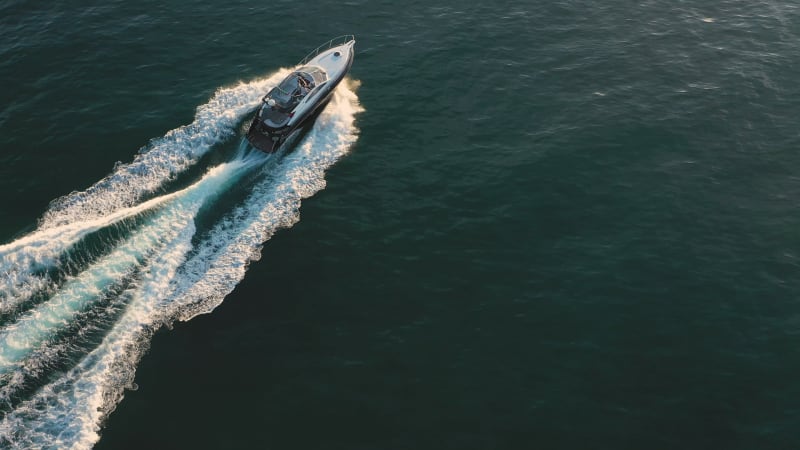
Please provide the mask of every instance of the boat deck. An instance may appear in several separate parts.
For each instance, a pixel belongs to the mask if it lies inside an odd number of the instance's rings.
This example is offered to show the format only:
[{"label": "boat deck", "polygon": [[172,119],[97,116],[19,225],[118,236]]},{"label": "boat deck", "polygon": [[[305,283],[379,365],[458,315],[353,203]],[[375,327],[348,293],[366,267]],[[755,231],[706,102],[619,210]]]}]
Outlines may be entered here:
[{"label": "boat deck", "polygon": [[265,106],[262,111],[262,118],[264,123],[268,126],[274,128],[278,128],[283,126],[287,124],[290,118],[288,114],[275,108],[271,108],[267,106]]},{"label": "boat deck", "polygon": [[274,141],[269,137],[259,132],[254,130],[250,130],[247,134],[247,138],[250,143],[258,149],[270,153],[276,151],[280,145],[279,141]]}]

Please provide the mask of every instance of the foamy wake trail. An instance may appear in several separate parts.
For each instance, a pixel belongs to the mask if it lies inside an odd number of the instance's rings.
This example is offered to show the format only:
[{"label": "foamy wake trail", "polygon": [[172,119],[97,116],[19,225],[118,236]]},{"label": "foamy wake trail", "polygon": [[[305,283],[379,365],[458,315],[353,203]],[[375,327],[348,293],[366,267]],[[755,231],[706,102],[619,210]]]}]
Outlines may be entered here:
[{"label": "foamy wake trail", "polygon": [[[64,448],[89,449],[98,441],[101,423],[121,399],[125,388],[132,387],[136,365],[156,330],[177,320],[188,320],[196,315],[212,311],[242,279],[250,262],[259,258],[262,245],[278,228],[290,226],[298,220],[301,200],[325,187],[324,171],[349,150],[356,138],[355,115],[361,110],[354,92],[347,83],[343,83],[304,141],[291,153],[270,170],[269,176],[260,176],[248,197],[206,232],[196,237],[194,221],[186,219],[198,213],[184,196],[180,202],[183,207],[163,206],[164,211],[181,209],[180,220],[172,221],[169,233],[160,224],[152,227],[162,231],[160,243],[141,245],[151,250],[141,266],[139,278],[120,295],[129,300],[124,311],[98,345],[62,376],[42,387],[28,399],[16,405],[0,423],[0,445],[15,448]],[[17,364],[26,359],[12,355]]]},{"label": "foamy wake trail", "polygon": [[151,193],[197,162],[210,148],[235,134],[236,126],[246,114],[252,111],[263,94],[286,76],[288,70],[283,69],[266,78],[225,88],[219,89],[208,103],[198,107],[194,121],[190,124],[170,131],[164,137],[156,139],[142,149],[133,162],[126,164],[117,164],[112,173],[84,191],[72,193],[53,202],[40,222],[40,228],[45,229],[75,222],[84,222],[136,204],[145,195]]},{"label": "foamy wake trail", "polygon": [[307,137],[300,145],[278,168],[272,183],[263,183],[255,187],[247,202],[218,224],[195,251],[194,255],[182,268],[182,275],[172,283],[173,293],[167,305],[170,311],[167,316],[171,319],[188,320],[199,314],[211,312],[238,283],[243,278],[249,262],[259,259],[262,246],[278,229],[291,226],[298,221],[301,200],[310,196],[325,187],[324,171],[346,153],[357,138],[357,130],[354,125],[356,114],[362,110],[353,91],[348,84],[344,83]]},{"label": "foamy wake trail", "polygon": [[283,69],[265,78],[231,87],[219,89],[208,103],[198,107],[195,119],[191,124],[175,129],[144,147],[130,164],[118,164],[110,174],[84,191],[77,191],[53,201],[43,216],[36,231],[9,244],[0,246],[0,315],[11,311],[20,303],[36,293],[51,287],[50,280],[35,271],[55,266],[58,256],[88,234],[157,206],[162,202],[168,200],[167,196],[139,204],[143,197],[154,192],[198,161],[213,146],[234,135],[236,126],[246,114],[254,108],[265,91],[285,77],[287,70]]},{"label": "foamy wake trail", "polygon": [[48,287],[49,281],[42,275],[36,274],[36,270],[58,266],[58,257],[89,234],[157,207],[179,196],[180,192],[155,198],[133,207],[124,208],[107,215],[83,222],[69,223],[55,227],[38,230],[9,244],[0,246],[0,314],[7,312],[35,293]]},{"label": "foamy wake trail", "polygon": [[[182,233],[194,220],[200,207],[212,196],[237,179],[248,165],[244,159],[214,167],[199,181],[187,188],[165,197],[160,203],[173,200],[170,205],[138,229],[123,243],[61,286],[51,298],[29,311],[13,323],[0,330],[0,376],[14,370],[24,370],[23,364],[30,353],[42,346],[45,341],[71,322],[80,313],[104,296],[114,284],[128,277],[137,266],[174,240],[176,234]],[[0,399],[2,394],[4,386],[0,390]]]}]

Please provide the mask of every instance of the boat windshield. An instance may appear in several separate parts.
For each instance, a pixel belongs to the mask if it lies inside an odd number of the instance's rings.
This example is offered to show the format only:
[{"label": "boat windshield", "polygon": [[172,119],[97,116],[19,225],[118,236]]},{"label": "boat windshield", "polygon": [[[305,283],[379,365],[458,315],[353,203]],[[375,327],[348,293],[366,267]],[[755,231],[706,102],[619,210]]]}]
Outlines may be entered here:
[{"label": "boat windshield", "polygon": [[290,114],[299,103],[319,84],[327,80],[327,74],[320,68],[313,66],[305,66],[287,76],[278,86],[272,89],[263,99],[261,114],[266,125],[274,127],[283,126],[291,116]]},{"label": "boat windshield", "polygon": [[[324,71],[320,76],[319,69],[306,71],[300,70],[294,72],[287,77],[277,86],[266,95],[264,99],[265,103],[272,99],[280,109],[291,109],[315,87],[320,81],[324,81]],[[303,69],[315,69],[309,67]]]},{"label": "boat windshield", "polygon": [[314,84],[319,84],[327,80],[327,74],[324,70],[319,67],[315,66],[303,66],[297,71],[302,74],[307,78],[313,79]]}]

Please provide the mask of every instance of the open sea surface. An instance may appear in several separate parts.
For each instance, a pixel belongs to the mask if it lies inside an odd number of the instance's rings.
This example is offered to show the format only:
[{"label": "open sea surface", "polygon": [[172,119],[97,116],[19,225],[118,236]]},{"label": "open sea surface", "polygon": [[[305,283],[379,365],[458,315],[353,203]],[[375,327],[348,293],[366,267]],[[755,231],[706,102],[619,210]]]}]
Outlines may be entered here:
[{"label": "open sea surface", "polygon": [[[782,0],[651,1],[306,1],[0,0],[0,448],[153,449],[800,449],[800,134],[794,117],[800,109],[800,5]],[[268,156],[247,147],[243,134],[262,95],[308,52],[334,36],[353,33],[357,37],[355,63],[333,100],[294,151]]]}]

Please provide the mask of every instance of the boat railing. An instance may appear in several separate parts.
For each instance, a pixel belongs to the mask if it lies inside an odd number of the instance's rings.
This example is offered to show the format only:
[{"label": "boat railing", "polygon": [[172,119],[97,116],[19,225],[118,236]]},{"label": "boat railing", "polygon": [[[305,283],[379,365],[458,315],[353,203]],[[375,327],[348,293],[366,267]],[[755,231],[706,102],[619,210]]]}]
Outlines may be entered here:
[{"label": "boat railing", "polygon": [[297,64],[299,65],[303,65],[307,64],[310,60],[314,58],[322,52],[331,48],[342,45],[355,40],[355,35],[341,35],[343,36],[336,37],[321,45],[311,52]]}]

